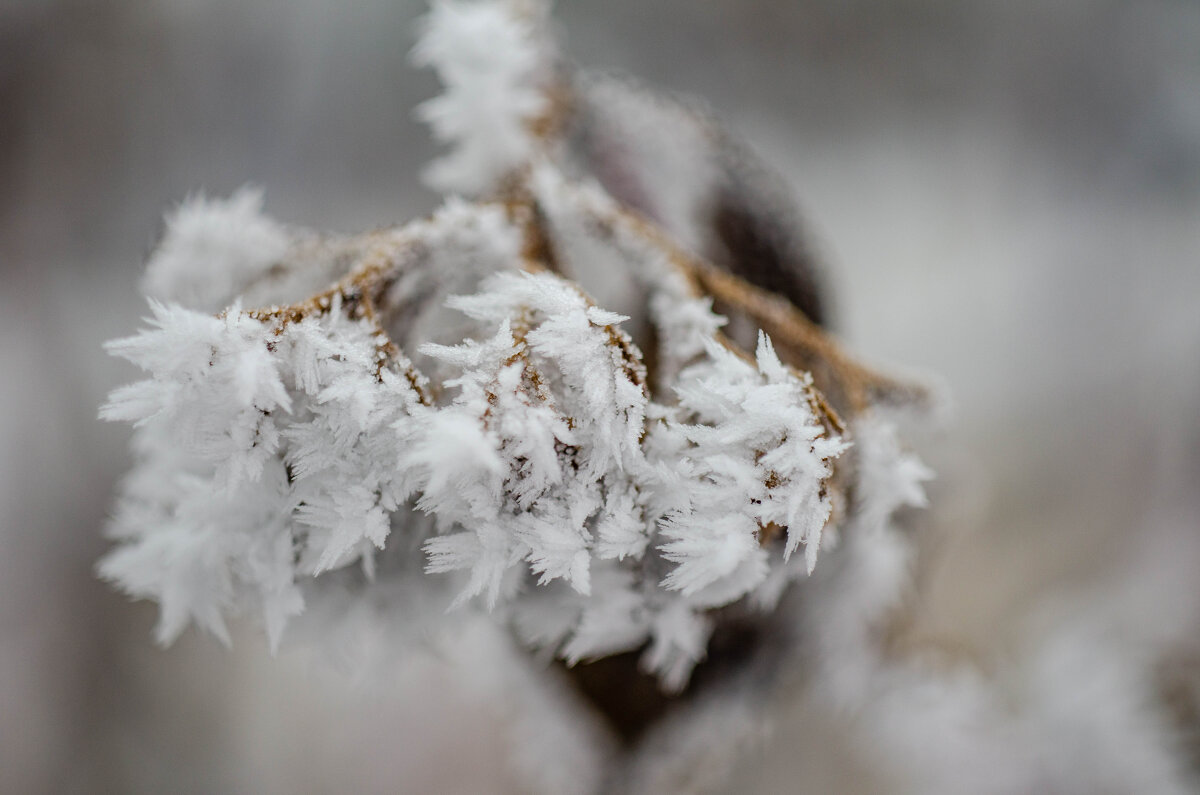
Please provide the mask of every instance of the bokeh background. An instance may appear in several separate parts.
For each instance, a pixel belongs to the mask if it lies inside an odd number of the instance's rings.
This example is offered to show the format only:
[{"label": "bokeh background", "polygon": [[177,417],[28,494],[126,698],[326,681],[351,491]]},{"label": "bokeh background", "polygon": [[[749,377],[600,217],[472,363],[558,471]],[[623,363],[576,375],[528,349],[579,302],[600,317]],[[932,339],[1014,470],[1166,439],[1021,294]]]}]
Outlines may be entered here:
[{"label": "bokeh background", "polygon": [[[1182,638],[1181,657],[1200,659],[1200,169],[1200,5],[1186,0],[955,2],[939,0],[559,0],[557,14],[578,63],[632,73],[659,87],[700,96],[792,184],[833,288],[838,331],[867,358],[941,376],[955,402],[948,425],[918,442],[939,474],[919,613],[924,632],[987,653],[1012,651],[1045,615],[1119,600],[1130,622],[1155,622]],[[407,0],[0,0],[0,792],[235,792],[510,791],[496,720],[432,658],[369,676],[347,676],[291,654],[272,660],[252,631],[238,632],[232,652],[192,631],[167,651],[152,646],[153,606],[130,603],[93,577],[114,483],[128,467],[128,429],[95,420],[103,396],[134,373],[102,353],[101,342],[133,331],[144,308],[135,287],[166,207],[198,189],[223,196],[247,181],[266,188],[268,212],[286,222],[349,232],[402,221],[436,206],[417,174],[436,150],[410,112],[437,84],[405,62],[422,4]],[[814,792],[871,788],[854,747],[816,734],[802,697],[782,714],[775,743],[744,765],[736,791],[777,791],[802,778]]]}]

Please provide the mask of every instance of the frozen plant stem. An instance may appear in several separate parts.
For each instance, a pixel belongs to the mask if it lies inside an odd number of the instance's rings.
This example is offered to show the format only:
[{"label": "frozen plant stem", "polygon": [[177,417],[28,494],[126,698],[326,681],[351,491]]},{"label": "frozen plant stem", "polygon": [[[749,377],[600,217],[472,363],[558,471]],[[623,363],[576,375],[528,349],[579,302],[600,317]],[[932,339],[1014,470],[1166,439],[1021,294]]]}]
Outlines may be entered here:
[{"label": "frozen plant stem", "polygon": [[[770,668],[756,687],[763,696],[796,643],[795,581],[805,581],[844,532],[886,533],[893,509],[922,505],[927,470],[900,446],[884,411],[929,401],[923,389],[865,368],[772,284],[816,284],[791,235],[797,220],[756,171],[737,172],[727,138],[706,118],[626,84],[578,74],[558,57],[539,3],[436,2],[415,56],[442,76],[447,91],[419,111],[452,151],[428,171],[430,182],[454,195],[430,218],[358,236],[331,236],[286,227],[262,215],[262,195],[245,190],[226,201],[192,198],[173,213],[143,282],[153,310],[149,328],[107,346],[149,374],[112,394],[100,415],[134,423],[136,465],[123,484],[110,529],[117,545],[100,563],[101,574],[129,593],[161,604],[158,640],[168,644],[193,620],[228,642],[226,617],[246,614],[261,621],[274,649],[292,622],[335,615],[347,602],[390,604],[410,617],[413,632],[483,613],[527,651],[543,650],[582,672],[576,681],[630,740],[662,717],[711,650],[710,693]],[[769,246],[773,271],[758,262],[741,274],[747,255],[707,225],[718,197],[725,218],[733,207],[756,258]],[[612,698],[635,685],[634,659],[660,692],[651,708]],[[660,114],[664,122],[642,137],[628,135],[641,112]],[[620,660],[600,685],[585,662]],[[660,156],[663,136],[676,143],[669,158]]]}]

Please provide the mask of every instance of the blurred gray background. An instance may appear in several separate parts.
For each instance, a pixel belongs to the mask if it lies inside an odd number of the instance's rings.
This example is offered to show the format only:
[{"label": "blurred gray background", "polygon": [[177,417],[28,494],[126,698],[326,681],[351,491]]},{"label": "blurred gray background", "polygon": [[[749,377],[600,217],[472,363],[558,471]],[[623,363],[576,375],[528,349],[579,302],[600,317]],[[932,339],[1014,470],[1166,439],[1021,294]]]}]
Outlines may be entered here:
[{"label": "blurred gray background", "polygon": [[[1157,548],[1167,584],[1146,598],[1147,611],[1172,609],[1200,561],[1200,5],[1182,0],[958,3],[938,0],[608,0],[559,0],[557,14],[578,63],[632,73],[661,88],[699,95],[792,183],[833,286],[838,331],[868,358],[942,376],[956,402],[951,424],[920,447],[940,474],[921,615],[929,633],[992,650],[1045,602],[1159,579],[1144,550]],[[432,76],[405,63],[422,3],[399,0],[0,0],[0,792],[159,792],[506,791],[494,725],[467,703],[435,661],[417,662],[383,681],[354,681],[290,656],[271,661],[252,632],[239,632],[232,652],[192,632],[165,652],[152,646],[153,606],[129,603],[92,576],[114,483],[128,466],[128,429],[94,419],[105,394],[134,373],[100,351],[102,341],[133,331],[144,308],[135,287],[165,208],[196,190],[222,195],[249,181],[266,188],[268,212],[286,222],[348,232],[403,221],[436,205],[416,175],[435,150],[410,109],[437,90]],[[786,739],[804,720],[802,709],[781,727],[781,749],[747,766],[745,788],[770,792],[802,775],[819,791],[840,792],[854,780],[852,759],[803,751]]]}]

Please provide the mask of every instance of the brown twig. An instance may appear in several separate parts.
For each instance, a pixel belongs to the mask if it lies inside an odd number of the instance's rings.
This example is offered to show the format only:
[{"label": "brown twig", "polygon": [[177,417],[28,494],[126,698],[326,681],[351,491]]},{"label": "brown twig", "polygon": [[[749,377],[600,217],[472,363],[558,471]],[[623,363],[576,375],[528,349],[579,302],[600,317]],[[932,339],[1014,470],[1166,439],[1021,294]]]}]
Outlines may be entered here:
[{"label": "brown twig", "polygon": [[[563,180],[560,185],[565,195],[601,229],[621,230],[654,249],[684,277],[694,295],[712,297],[744,313],[758,324],[771,338],[782,359],[798,371],[810,373],[819,395],[815,397],[815,405],[839,430],[845,427],[834,408],[857,415],[878,403],[927,405],[930,400],[929,390],[918,384],[904,382],[877,372],[857,362],[837,340],[814,323],[786,299],[764,290],[686,251],[655,224],[632,210],[604,197],[592,196],[579,186]],[[743,357],[750,355],[725,335],[719,334],[717,340]]]}]

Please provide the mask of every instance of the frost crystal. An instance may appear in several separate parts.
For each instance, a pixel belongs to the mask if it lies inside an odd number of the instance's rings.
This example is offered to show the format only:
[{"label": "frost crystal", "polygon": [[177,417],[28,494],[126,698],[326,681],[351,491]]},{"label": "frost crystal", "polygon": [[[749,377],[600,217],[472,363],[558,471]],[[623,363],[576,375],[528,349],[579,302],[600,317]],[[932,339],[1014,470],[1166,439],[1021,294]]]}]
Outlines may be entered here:
[{"label": "frost crystal", "polygon": [[[794,307],[706,263],[590,180],[573,178],[552,124],[539,126],[556,69],[535,8],[445,0],[435,3],[414,58],[437,69],[447,91],[420,111],[453,150],[430,173],[443,189],[490,197],[476,204],[452,198],[430,219],[354,237],[323,236],[283,226],[261,215],[262,195],[245,189],[227,200],[192,199],[171,215],[144,282],[152,310],[146,329],[107,348],[146,371],[145,379],[113,392],[101,415],[135,424],[135,467],[125,480],[111,526],[117,545],[101,563],[101,573],[131,594],[160,602],[159,640],[170,643],[192,620],[227,641],[227,618],[245,613],[263,623],[273,648],[302,610],[330,616],[347,599],[381,603],[416,581],[426,582],[428,609],[490,614],[528,648],[546,648],[569,663],[634,651],[668,691],[684,688],[722,615],[771,611],[790,582],[814,571],[826,529],[844,506],[852,423],[889,384],[854,364]],[[753,356],[724,334],[714,301],[761,329]],[[919,464],[902,464],[883,516],[898,502],[915,502]],[[862,476],[886,480],[897,446],[862,460]],[[662,199],[677,209],[703,201]]]},{"label": "frost crystal", "polygon": [[176,301],[192,308],[215,312],[226,305],[228,297],[241,291],[249,282],[285,257],[290,242],[289,235],[283,227],[263,214],[263,196],[262,191],[246,187],[224,200],[210,199],[200,195],[188,199],[167,216],[165,236],[148,263],[142,287],[147,296],[166,301]]},{"label": "frost crystal", "polygon": [[[820,283],[779,185],[702,112],[615,79],[583,75],[558,59],[540,1],[435,0],[413,59],[436,70],[446,90],[418,110],[450,152],[426,174],[450,198],[428,219],[358,235],[327,235],[284,226],[263,215],[262,193],[246,188],[223,200],[195,196],[171,212],[142,284],[150,310],[145,329],[106,348],[144,371],[144,378],[112,392],[100,416],[133,424],[134,467],[121,484],[100,573],[130,595],[159,602],[158,641],[168,644],[193,622],[228,643],[232,617],[261,623],[272,649],[299,636],[343,652],[362,629],[405,647],[436,634],[456,636],[457,649],[509,704],[515,757],[542,791],[671,792],[711,790],[784,692],[803,680],[806,713],[818,712],[887,766],[889,792],[1187,792],[1153,718],[1141,705],[1136,642],[1114,653],[1103,622],[1052,638],[1018,677],[996,679],[962,659],[934,666],[904,647],[922,640],[904,626],[916,552],[906,509],[924,506],[929,471],[901,442],[896,417],[928,394],[863,366],[823,329]],[[578,706],[581,694],[614,724],[609,733]],[[654,675],[661,694],[646,695],[643,674]],[[560,659],[558,673],[530,665]]]},{"label": "frost crystal", "polygon": [[516,15],[505,4],[472,0],[436,0],[426,21],[425,32],[413,53],[414,63],[435,68],[446,89],[445,93],[418,106],[418,116],[430,125],[436,138],[452,146],[452,152],[431,165],[425,176],[431,186],[445,192],[479,195],[496,189],[499,180],[530,158],[536,145],[529,128],[530,122],[546,109],[547,100],[542,86],[547,66],[532,14]]}]

